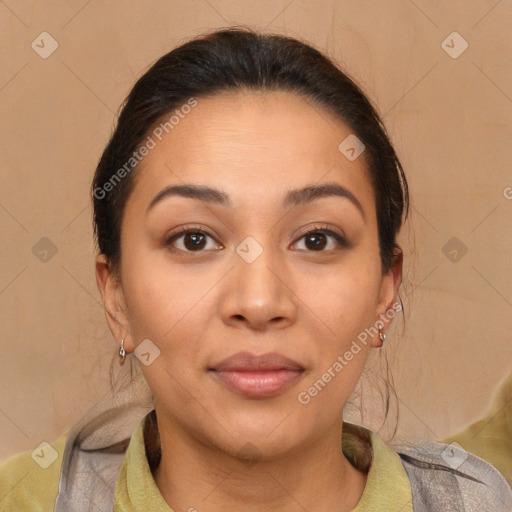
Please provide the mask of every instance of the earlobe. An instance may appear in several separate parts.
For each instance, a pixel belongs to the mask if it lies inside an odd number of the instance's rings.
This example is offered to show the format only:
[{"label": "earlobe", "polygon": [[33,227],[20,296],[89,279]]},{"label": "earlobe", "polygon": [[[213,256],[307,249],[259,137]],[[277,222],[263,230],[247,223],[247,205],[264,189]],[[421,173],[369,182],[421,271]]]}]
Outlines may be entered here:
[{"label": "earlobe", "polygon": [[120,344],[122,339],[124,339],[124,347],[128,353],[132,351],[129,324],[124,303],[124,297],[121,282],[115,277],[113,273],[106,254],[99,254],[95,260],[96,279],[98,288],[100,292],[104,306],[106,319],[112,334],[117,343]]}]

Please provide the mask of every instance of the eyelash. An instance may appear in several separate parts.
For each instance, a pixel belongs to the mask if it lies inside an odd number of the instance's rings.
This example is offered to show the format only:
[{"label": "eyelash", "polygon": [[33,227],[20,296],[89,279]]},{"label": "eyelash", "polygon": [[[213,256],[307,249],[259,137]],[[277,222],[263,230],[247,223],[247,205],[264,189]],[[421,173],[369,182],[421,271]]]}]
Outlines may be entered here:
[{"label": "eyelash", "polygon": [[[318,225],[301,234],[296,243],[311,234],[323,234],[334,239],[337,243],[337,247],[333,249],[316,251],[312,250],[305,250],[305,252],[316,253],[331,252],[329,251],[350,247],[350,245],[343,236],[324,225]],[[192,251],[173,248],[171,243],[188,234],[202,234],[206,235],[214,240],[214,238],[208,231],[195,227],[186,226],[179,231],[166,238],[163,245],[167,247],[170,247],[173,252],[181,252],[189,254],[200,253],[205,252],[205,250]]]}]

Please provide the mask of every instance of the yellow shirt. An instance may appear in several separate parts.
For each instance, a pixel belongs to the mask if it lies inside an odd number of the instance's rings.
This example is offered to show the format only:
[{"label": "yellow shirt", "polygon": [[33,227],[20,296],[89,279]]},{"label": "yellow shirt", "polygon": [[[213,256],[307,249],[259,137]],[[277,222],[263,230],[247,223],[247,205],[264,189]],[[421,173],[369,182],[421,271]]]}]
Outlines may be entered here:
[{"label": "yellow shirt", "polygon": [[[35,461],[42,460],[36,455],[41,455],[41,451],[27,451],[15,455],[0,466],[0,512],[52,512],[58,491],[61,467],[66,438],[63,434],[50,446],[57,452],[58,458],[49,465],[46,469]],[[46,457],[51,456],[52,452],[46,448],[42,453],[46,452]],[[34,458],[31,457],[34,452]]]},{"label": "yellow shirt", "polygon": [[[32,457],[30,450],[14,456],[0,466],[0,511],[52,512],[58,491],[61,465],[66,436],[62,436],[51,445],[59,456],[47,469],[43,469]],[[368,474],[367,482],[361,498],[353,512],[412,512],[412,499],[409,481],[397,454],[372,433],[371,439],[374,456]],[[117,478],[115,493],[114,512],[133,512],[137,511],[172,512],[172,510],[162,497],[152,475],[146,456],[143,435],[143,419],[134,431]]]}]

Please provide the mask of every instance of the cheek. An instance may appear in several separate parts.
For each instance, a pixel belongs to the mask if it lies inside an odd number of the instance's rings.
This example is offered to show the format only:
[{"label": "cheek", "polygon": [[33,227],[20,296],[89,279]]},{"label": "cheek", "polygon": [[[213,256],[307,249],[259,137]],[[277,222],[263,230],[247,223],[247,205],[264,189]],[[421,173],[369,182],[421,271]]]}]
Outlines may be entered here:
[{"label": "cheek", "polygon": [[354,336],[373,323],[376,305],[378,300],[380,279],[380,269],[379,260],[360,253],[351,255],[340,265],[332,269],[321,279],[311,279],[302,292],[304,299],[319,316],[330,329],[335,338],[347,341],[347,337]]},{"label": "cheek", "polygon": [[343,407],[360,377],[370,349],[370,335],[365,330],[373,326],[375,310],[374,304],[377,299],[377,286],[378,272],[371,272],[366,269],[366,273],[356,272],[339,272],[337,276],[326,281],[323,294],[316,292],[315,298],[316,304],[312,309],[320,312],[324,326],[323,331],[324,335],[317,335],[313,337],[316,341],[315,360],[312,371],[299,391],[298,401],[306,406],[320,418],[324,418],[328,411]]},{"label": "cheek", "polygon": [[136,344],[140,339],[148,338],[158,340],[164,340],[172,336],[174,332],[179,331],[187,322],[183,322],[189,314],[197,314],[198,309],[204,308],[207,301],[203,300],[208,291],[215,283],[214,277],[205,265],[202,269],[196,266],[173,267],[165,257],[165,251],[130,251],[128,243],[126,253],[131,255],[123,266],[123,290],[128,310],[130,325]]},{"label": "cheek", "polygon": [[139,365],[156,400],[162,397],[172,402],[172,406],[181,406],[190,399],[190,393],[197,395],[202,391],[196,388],[195,382],[201,370],[197,367],[204,358],[205,347],[208,348],[209,323],[218,309],[216,302],[215,285],[218,281],[218,276],[212,269],[199,271],[191,266],[186,269],[177,269],[161,263],[157,264],[147,258],[134,258],[124,278],[125,299],[127,305],[131,332],[136,348],[144,339],[150,339],[158,348],[160,352],[159,357],[149,366]]}]

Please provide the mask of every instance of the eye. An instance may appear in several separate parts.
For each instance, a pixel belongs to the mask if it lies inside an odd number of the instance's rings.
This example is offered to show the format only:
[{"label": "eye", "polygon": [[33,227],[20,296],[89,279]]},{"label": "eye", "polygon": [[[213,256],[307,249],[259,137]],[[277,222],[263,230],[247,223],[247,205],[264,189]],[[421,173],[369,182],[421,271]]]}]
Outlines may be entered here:
[{"label": "eye", "polygon": [[[172,251],[179,251],[187,253],[198,252],[204,252],[207,250],[217,250],[224,247],[217,243],[213,237],[207,232],[196,227],[186,227],[166,238],[163,246],[170,247]],[[302,240],[304,243],[304,248],[299,247],[299,250],[304,250],[310,252],[326,252],[332,250],[344,248],[350,245],[342,235],[324,226],[317,226],[304,233],[294,245],[298,245]]]},{"label": "eye", "polygon": [[[345,238],[336,232],[326,227],[317,226],[303,234],[298,241],[304,241],[305,249],[299,249],[301,250],[305,250],[309,252],[325,252],[330,250],[348,247],[349,245]],[[329,247],[329,241],[331,242]]]},{"label": "eye", "polygon": [[[216,243],[213,237],[208,233],[197,228],[184,228],[167,238],[164,243],[165,246],[170,246],[172,250],[187,252],[204,252],[204,250],[209,250],[222,248],[222,246]],[[209,248],[208,246],[209,239],[212,241]]]}]

